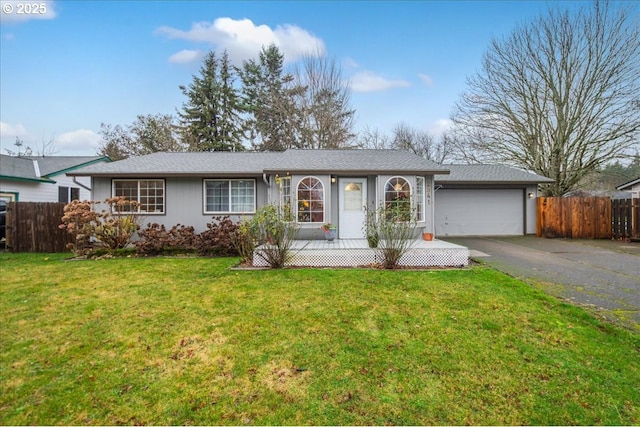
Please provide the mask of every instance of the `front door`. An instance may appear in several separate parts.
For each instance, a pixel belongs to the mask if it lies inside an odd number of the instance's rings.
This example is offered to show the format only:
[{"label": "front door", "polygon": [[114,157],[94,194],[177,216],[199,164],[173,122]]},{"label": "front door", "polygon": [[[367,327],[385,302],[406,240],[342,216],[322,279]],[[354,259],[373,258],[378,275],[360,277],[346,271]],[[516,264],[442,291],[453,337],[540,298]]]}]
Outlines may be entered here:
[{"label": "front door", "polygon": [[366,186],[367,178],[340,178],[339,181],[339,238],[344,239],[358,239],[365,238],[364,227],[366,216],[365,207],[367,203],[367,190]]}]

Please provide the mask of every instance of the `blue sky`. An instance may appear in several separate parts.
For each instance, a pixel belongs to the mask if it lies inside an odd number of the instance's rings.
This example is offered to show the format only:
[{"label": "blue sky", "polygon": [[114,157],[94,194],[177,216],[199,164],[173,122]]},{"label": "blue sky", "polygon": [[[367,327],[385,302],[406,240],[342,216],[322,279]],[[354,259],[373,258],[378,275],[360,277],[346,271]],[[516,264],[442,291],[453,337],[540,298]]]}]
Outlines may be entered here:
[{"label": "blue sky", "polygon": [[90,1],[70,0],[25,2],[1,0],[0,59],[0,121],[1,153],[12,148],[17,136],[36,151],[53,139],[56,155],[94,155],[98,146],[100,123],[127,125],[133,122],[138,114],[175,113],[185,100],[177,86],[189,84],[199,68],[202,54],[209,50],[228,50],[230,57],[239,65],[243,59],[256,56],[262,44],[277,43],[290,65],[305,52],[316,50],[337,60],[352,87],[352,106],[356,111],[356,132],[367,126],[387,133],[399,122],[437,134],[447,126],[452,107],[465,88],[465,78],[480,67],[482,55],[492,37],[505,37],[517,26],[534,18],[550,7],[575,8],[590,4],[582,1],[317,1],[280,2],[260,1]]}]

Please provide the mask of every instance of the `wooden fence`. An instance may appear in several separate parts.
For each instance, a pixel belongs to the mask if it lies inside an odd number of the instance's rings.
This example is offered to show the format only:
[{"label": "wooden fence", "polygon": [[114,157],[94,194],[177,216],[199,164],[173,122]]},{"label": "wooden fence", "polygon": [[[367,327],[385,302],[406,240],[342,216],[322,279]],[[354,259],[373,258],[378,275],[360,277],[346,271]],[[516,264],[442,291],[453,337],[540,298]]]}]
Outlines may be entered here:
[{"label": "wooden fence", "polygon": [[592,238],[596,239],[629,238],[639,233],[638,220],[638,200],[625,199],[621,200],[612,200],[608,197],[540,197],[537,201],[537,236],[553,238]]},{"label": "wooden fence", "polygon": [[6,223],[6,249],[12,252],[41,252],[45,253],[62,252],[70,252],[65,246],[72,241],[71,235],[64,230],[59,229],[65,203],[23,202],[12,202],[7,204]]},{"label": "wooden fence", "polygon": [[635,237],[640,237],[640,199],[636,198],[637,199],[624,199],[612,200],[612,236],[617,239]]}]

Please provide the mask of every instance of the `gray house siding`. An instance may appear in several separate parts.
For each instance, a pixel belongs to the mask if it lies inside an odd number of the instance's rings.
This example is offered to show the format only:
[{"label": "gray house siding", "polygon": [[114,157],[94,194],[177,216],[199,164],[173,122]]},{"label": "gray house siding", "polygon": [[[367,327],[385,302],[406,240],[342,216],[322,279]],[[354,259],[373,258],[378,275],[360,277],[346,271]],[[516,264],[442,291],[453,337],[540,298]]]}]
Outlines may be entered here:
[{"label": "gray house siding", "polygon": [[[207,229],[206,224],[212,222],[214,216],[223,216],[227,214],[216,214],[204,213],[204,181],[207,177],[170,177],[168,178],[155,178],[165,180],[165,212],[161,214],[144,214],[144,227],[149,223],[157,223],[169,228],[178,224],[193,226],[196,232],[201,232]],[[93,200],[101,201],[112,196],[112,178],[94,177],[92,181],[93,189]],[[256,209],[267,204],[267,187],[261,177],[250,177],[256,181]],[[239,221],[245,218],[251,218],[252,214],[228,214],[233,221]]]}]

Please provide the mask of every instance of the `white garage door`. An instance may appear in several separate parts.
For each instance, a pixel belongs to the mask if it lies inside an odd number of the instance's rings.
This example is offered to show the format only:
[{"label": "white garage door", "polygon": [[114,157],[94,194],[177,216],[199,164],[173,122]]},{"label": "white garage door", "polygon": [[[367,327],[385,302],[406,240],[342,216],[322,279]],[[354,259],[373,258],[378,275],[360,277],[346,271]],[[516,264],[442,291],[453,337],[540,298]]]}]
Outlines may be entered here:
[{"label": "white garage door", "polygon": [[435,192],[435,210],[436,236],[450,236],[503,235],[524,235],[524,205],[522,189],[489,189],[467,190],[441,189]]}]

